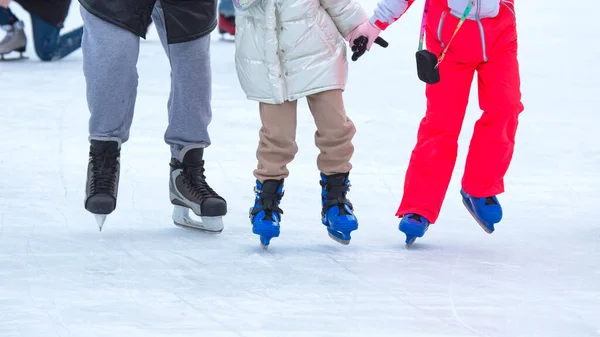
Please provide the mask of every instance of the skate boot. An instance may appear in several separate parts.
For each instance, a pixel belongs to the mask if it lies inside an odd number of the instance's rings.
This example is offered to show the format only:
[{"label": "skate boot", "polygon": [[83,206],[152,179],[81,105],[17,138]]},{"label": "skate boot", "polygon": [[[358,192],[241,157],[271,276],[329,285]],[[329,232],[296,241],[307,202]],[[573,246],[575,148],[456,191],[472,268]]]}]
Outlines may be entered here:
[{"label": "skate boot", "polygon": [[463,199],[463,203],[466,208],[483,230],[490,234],[495,231],[494,224],[495,224],[501,221],[503,215],[502,208],[496,196],[481,198],[476,198],[468,195],[462,188],[460,192]]},{"label": "skate boot", "polygon": [[[172,157],[170,165],[171,169],[169,189],[171,202],[174,206],[172,219],[176,225],[197,229],[208,232],[220,233],[224,227],[222,218],[227,214],[227,204],[224,198],[218,195],[208,184],[206,180],[203,156],[203,148],[197,148],[186,151],[181,161]],[[193,220],[189,214],[189,208],[193,211],[195,215],[201,217],[201,221]]]},{"label": "skate boot", "polygon": [[423,237],[423,236],[428,229],[430,222],[425,218],[417,214],[411,213],[404,215],[399,225],[399,230],[406,234],[406,245],[409,246],[413,244],[417,238]]},{"label": "skate boot", "polygon": [[262,247],[265,249],[269,246],[271,239],[280,235],[280,222],[283,212],[279,206],[284,193],[284,179],[280,180],[267,180],[261,184],[257,179],[255,189],[254,189],[256,196],[254,206],[250,208],[250,219],[253,226],[253,233],[259,235]]},{"label": "skate boot", "polygon": [[219,32],[222,36],[224,39],[225,34],[228,34],[232,36],[235,36],[235,16],[226,16],[222,14],[219,14],[218,19],[218,28]]},{"label": "skate boot", "polygon": [[115,210],[117,200],[120,171],[120,144],[115,141],[107,141],[91,140],[87,176],[86,191],[84,204],[86,210],[94,214],[100,231],[101,231],[107,216]]},{"label": "skate boot", "polygon": [[320,185],[322,186],[322,222],[327,228],[330,238],[339,243],[345,245],[349,245],[351,238],[351,232],[358,229],[358,221],[354,214],[353,206],[346,196],[349,191],[350,185],[348,177],[350,173],[340,173],[327,176],[321,173]]},{"label": "skate boot", "polygon": [[[0,43],[0,60],[4,61],[13,60],[17,60],[24,59],[23,53],[26,51],[27,40],[24,29],[24,24],[22,21],[18,21],[12,25],[3,25],[1,28],[7,32],[4,38]],[[5,58],[5,54],[9,54],[12,52],[20,52],[20,57],[16,58]]]}]

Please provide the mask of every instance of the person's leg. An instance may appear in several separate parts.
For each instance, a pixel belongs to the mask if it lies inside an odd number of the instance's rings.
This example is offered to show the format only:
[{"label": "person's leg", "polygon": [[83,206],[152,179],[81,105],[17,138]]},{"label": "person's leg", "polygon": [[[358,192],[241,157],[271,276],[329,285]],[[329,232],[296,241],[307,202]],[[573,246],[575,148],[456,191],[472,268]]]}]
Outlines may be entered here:
[{"label": "person's leg", "polygon": [[167,44],[167,35],[164,16],[160,1],[155,4],[152,18],[171,65],[171,90],[168,105],[168,119],[169,123],[164,138],[166,143],[170,145],[172,158],[178,158],[180,151],[195,148],[204,148],[210,146],[211,141],[209,136],[208,127],[212,119],[212,109],[211,105],[212,91],[212,82],[210,56],[210,35],[188,42],[173,44]]},{"label": "person's leg", "polygon": [[101,229],[107,215],[114,211],[116,207],[120,174],[120,145],[128,140],[136,99],[138,79],[136,67],[139,50],[139,38],[133,34],[96,17],[82,7],[81,13],[84,24],[84,32],[82,49],[83,55],[83,69],[85,78],[88,107],[91,114],[89,122],[89,132],[90,148],[86,187],[85,209],[97,215],[98,224]]},{"label": "person's leg", "polygon": [[139,37],[128,31],[102,20],[90,13],[82,7],[81,12],[84,24],[84,31],[82,44],[83,62],[83,69],[86,82],[87,101],[91,116],[89,122],[89,139],[104,140],[115,140],[122,144],[128,140],[133,117],[138,85],[137,63],[139,52]]},{"label": "person's leg", "polygon": [[[227,202],[209,186],[206,180],[205,171],[204,149],[210,145],[208,129],[212,117],[211,102],[211,75],[209,47],[210,43],[209,35],[188,42],[168,44],[166,24],[161,2],[157,1],[153,10],[152,18],[163,46],[171,65],[171,89],[168,105],[168,126],[164,138],[171,150],[171,170],[169,190],[171,202],[175,207],[173,218],[175,224],[213,232],[220,232],[224,227],[222,218],[227,212]],[[188,216],[189,209],[202,218],[202,222],[195,221]]]},{"label": "person's leg", "polygon": [[31,13],[32,23],[32,27],[36,52],[39,58],[43,61],[50,61],[62,59],[73,52],[77,50],[81,47],[83,32],[83,27],[75,29],[65,34],[60,35],[60,28],[59,28],[48,23]]},{"label": "person's leg", "polygon": [[480,108],[484,111],[482,117],[476,122],[468,153],[462,185],[463,189],[470,195],[477,198],[482,198],[495,196],[504,192],[504,177],[509,167],[513,155],[519,115],[524,109],[521,99],[519,65],[517,58],[517,44],[516,27],[509,27],[497,38],[489,53],[489,61],[480,65],[477,69],[478,73],[478,87]]},{"label": "person's leg", "polygon": [[284,180],[288,177],[289,173],[287,166],[294,158],[298,150],[295,140],[297,123],[297,101],[287,101],[282,104],[271,104],[259,103],[262,126],[259,132],[259,144],[256,154],[258,161],[257,169],[253,170],[256,181],[255,192],[256,196],[254,204],[250,211],[253,233],[259,235],[261,243],[264,247],[268,246],[272,238],[280,236],[280,222],[283,211],[279,206],[283,196],[284,186]]},{"label": "person's leg", "polygon": [[287,178],[289,174],[287,166],[294,158],[298,150],[298,147],[295,140],[296,136],[297,116],[297,101],[287,102],[280,104],[273,104],[259,103],[262,126],[259,132],[259,144],[256,155],[258,160],[257,168],[254,172],[254,176],[261,182],[268,180],[279,180]]},{"label": "person's leg", "polygon": [[327,227],[330,237],[337,242],[344,244],[349,244],[351,237],[351,232],[358,228],[358,221],[354,214],[354,209],[347,197],[350,186],[349,174],[352,167],[350,160],[354,151],[352,140],[356,132],[356,127],[346,114],[341,90],[330,90],[307,96],[309,107],[313,115],[317,129],[315,136],[315,143],[321,151],[316,162],[321,173],[322,223]]},{"label": "person's leg", "polygon": [[332,90],[308,96],[307,98],[310,110],[313,115],[317,129],[315,136],[315,144],[320,149],[320,153],[317,159],[317,165],[319,169],[323,174],[328,175],[339,173],[348,173],[352,167],[350,160],[354,151],[352,140],[356,132],[356,127],[346,114],[341,90]]},{"label": "person's leg", "polygon": [[497,196],[504,192],[504,177],[510,165],[514,150],[519,115],[524,109],[521,99],[519,67],[517,56],[517,30],[513,12],[507,8],[502,8],[501,13],[496,19],[487,21],[485,27],[489,58],[488,62],[480,64],[477,69],[480,107],[483,111],[481,118],[476,122],[463,175],[461,192],[465,206],[485,231],[491,234],[495,229],[493,225],[501,221],[503,211]]},{"label": "person's leg", "polygon": [[56,53],[59,43],[59,39],[60,29],[42,20],[35,15],[31,14],[33,36],[36,53],[41,61],[52,61]]},{"label": "person's leg", "polygon": [[447,62],[440,67],[441,82],[426,86],[427,106],[426,116],[422,120],[418,131],[417,142],[412,153],[406,174],[403,198],[396,215],[417,214],[426,218],[430,223],[434,223],[437,219],[451,179],[457,156],[458,148],[457,143],[466,111],[470,89],[476,65],[470,64],[455,64]]}]

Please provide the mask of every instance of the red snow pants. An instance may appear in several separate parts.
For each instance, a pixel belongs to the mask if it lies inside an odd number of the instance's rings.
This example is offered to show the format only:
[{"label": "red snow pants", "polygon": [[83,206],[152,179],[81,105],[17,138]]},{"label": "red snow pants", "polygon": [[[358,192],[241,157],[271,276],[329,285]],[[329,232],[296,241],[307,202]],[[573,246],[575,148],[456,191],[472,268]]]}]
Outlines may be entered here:
[{"label": "red snow pants", "polygon": [[[512,159],[519,114],[525,109],[521,102],[519,67],[517,59],[517,40],[516,21],[513,5],[502,3],[497,17],[480,19],[481,25],[476,21],[467,19],[452,42],[445,58],[439,66],[441,81],[436,84],[426,86],[427,110],[418,130],[417,143],[412,153],[406,174],[403,198],[396,215],[400,217],[409,213],[417,213],[435,224],[450,182],[458,151],[458,139],[465,115],[474,74],[477,70],[479,107],[484,113],[476,123],[470,145],[461,187],[470,195],[476,197],[494,196],[504,192],[503,180]],[[438,56],[449,41],[460,19],[448,11],[447,0],[431,0],[426,31],[428,50]]]}]

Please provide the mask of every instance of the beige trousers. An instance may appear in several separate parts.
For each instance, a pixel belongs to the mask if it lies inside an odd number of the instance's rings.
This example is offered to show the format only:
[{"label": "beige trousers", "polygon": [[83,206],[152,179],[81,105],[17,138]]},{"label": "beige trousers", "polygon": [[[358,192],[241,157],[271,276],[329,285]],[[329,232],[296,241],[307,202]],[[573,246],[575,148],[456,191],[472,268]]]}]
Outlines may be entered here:
[{"label": "beige trousers", "polygon": [[[325,175],[349,172],[352,167],[350,160],[354,151],[352,140],[356,132],[355,126],[346,114],[341,90],[331,90],[308,96],[307,100],[317,128],[315,135],[315,143],[320,151],[317,161],[317,167]],[[257,153],[258,165],[253,174],[261,183],[269,179],[277,180],[287,178],[289,174],[287,166],[294,158],[298,150],[296,142],[297,112],[297,101],[287,101],[282,104],[270,104],[260,103],[260,116],[262,123],[262,127],[259,132],[260,139]]]}]

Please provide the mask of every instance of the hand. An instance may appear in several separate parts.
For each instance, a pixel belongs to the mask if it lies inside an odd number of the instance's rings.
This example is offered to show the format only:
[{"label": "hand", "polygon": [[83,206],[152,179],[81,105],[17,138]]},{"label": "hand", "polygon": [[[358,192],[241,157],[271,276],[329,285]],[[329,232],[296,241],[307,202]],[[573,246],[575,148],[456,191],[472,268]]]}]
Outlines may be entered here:
[{"label": "hand", "polygon": [[369,20],[367,20],[361,24],[354,29],[349,35],[344,38],[349,41],[350,47],[354,47],[354,41],[361,36],[367,37],[368,41],[367,46],[367,50],[369,50],[374,42],[381,32],[379,28],[371,24]]},{"label": "hand", "polygon": [[[352,48],[353,53],[352,58],[353,61],[357,61],[365,52],[367,49],[368,41],[369,43],[368,38],[364,36],[361,36],[354,40],[354,44]],[[375,38],[374,43],[376,43],[384,48],[387,48],[388,44],[385,40],[380,37],[376,37],[378,38]]]},{"label": "hand", "polygon": [[0,7],[8,8],[8,6],[11,1],[12,0],[0,0]]},{"label": "hand", "polygon": [[368,50],[372,47],[373,43],[376,43],[385,49],[388,45],[388,44],[383,38],[379,37],[381,30],[377,27],[373,25],[367,20],[360,25],[351,32],[346,38],[349,42],[351,48],[353,52],[352,60],[355,61],[359,58]]}]

